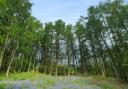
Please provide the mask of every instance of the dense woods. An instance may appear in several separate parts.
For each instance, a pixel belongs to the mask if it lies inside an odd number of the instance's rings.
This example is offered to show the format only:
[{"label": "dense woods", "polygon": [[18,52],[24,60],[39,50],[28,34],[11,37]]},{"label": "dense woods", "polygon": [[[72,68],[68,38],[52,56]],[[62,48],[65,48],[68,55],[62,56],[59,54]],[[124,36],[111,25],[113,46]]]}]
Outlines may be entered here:
[{"label": "dense woods", "polygon": [[37,71],[52,75],[82,75],[86,76],[93,75],[100,75],[104,77],[113,77],[124,81],[128,83],[128,15],[128,5],[121,0],[109,0],[101,3],[97,6],[91,6],[88,10],[88,16],[81,16],[78,21],[75,25],[67,24],[63,20],[58,20],[54,22],[50,22],[43,24],[31,15],[31,10],[32,4],[27,0],[0,0],[0,73],[6,73],[6,78],[10,72],[18,72]]}]

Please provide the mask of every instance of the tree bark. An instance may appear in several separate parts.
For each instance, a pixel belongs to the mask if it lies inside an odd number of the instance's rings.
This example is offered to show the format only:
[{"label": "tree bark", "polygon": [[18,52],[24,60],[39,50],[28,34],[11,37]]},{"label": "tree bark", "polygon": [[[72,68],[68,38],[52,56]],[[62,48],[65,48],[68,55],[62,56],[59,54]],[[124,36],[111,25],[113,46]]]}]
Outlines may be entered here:
[{"label": "tree bark", "polygon": [[19,46],[19,38],[17,41],[16,48],[13,50],[11,59],[8,67],[6,73],[6,77],[8,77],[10,69],[12,65],[15,55],[16,52]]},{"label": "tree bark", "polygon": [[7,34],[4,45],[2,53],[0,55],[0,70],[1,68],[3,58],[6,48],[9,37],[9,33],[7,33]]}]

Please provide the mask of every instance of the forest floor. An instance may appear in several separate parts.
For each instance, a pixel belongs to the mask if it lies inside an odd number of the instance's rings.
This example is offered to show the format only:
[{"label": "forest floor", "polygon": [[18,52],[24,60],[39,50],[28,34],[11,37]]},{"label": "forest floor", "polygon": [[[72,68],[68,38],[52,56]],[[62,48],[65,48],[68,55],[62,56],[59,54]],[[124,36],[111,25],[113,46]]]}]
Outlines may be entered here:
[{"label": "forest floor", "polygon": [[123,84],[116,80],[111,78],[103,78],[98,76],[92,77],[88,77],[72,76],[68,77],[64,76],[60,76],[54,77],[56,76],[51,76],[39,73],[35,73],[31,72],[33,73],[22,73],[10,74],[8,78],[4,77],[6,75],[0,75],[0,89],[128,89],[128,86],[124,84]]}]

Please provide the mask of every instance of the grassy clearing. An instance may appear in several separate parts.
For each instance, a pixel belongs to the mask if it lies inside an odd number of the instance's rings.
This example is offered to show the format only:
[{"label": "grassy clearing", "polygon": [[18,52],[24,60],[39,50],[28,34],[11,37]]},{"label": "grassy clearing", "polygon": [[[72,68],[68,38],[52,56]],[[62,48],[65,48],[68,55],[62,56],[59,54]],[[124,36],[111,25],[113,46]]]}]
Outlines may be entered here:
[{"label": "grassy clearing", "polygon": [[[0,80],[29,80],[27,79],[32,80],[42,79],[37,77],[44,77],[44,74],[39,73],[35,72],[24,72],[22,73],[15,73],[11,74],[7,77],[6,78],[4,74],[3,73],[0,77]],[[47,76],[46,74],[45,77]]]},{"label": "grassy clearing", "polygon": [[0,84],[0,89],[2,89],[6,88],[7,84],[3,83]]},{"label": "grassy clearing", "polygon": [[[8,86],[13,88],[11,89],[18,89],[13,86],[15,86],[19,84],[23,86],[18,86],[21,88],[19,89],[31,89],[31,87],[38,87],[35,89],[43,89],[41,88],[46,89],[86,89],[84,88],[91,89],[127,89],[127,87],[123,84],[116,80],[112,78],[104,78],[99,76],[87,77],[71,76],[72,77],[60,76],[57,77],[43,74],[39,73],[31,72],[29,72],[25,73],[20,73],[10,74],[8,78],[5,77],[4,74],[0,75],[0,79],[1,81],[5,81],[6,82],[1,82],[0,85],[0,89],[6,89],[7,87]],[[9,81],[14,82],[12,83],[6,83]],[[62,86],[64,87],[62,88],[57,88],[61,86]],[[19,83],[17,84],[17,80]],[[28,86],[32,86],[30,87],[28,88]],[[20,82],[21,81],[23,82]],[[20,84],[21,83],[23,84]],[[29,85],[26,85],[27,84]]]},{"label": "grassy clearing", "polygon": [[112,78],[104,78],[100,76],[96,76],[94,77],[81,77],[78,79],[72,82],[73,83],[78,84],[82,86],[90,86],[97,87],[97,86],[101,88],[102,89],[128,89],[126,85],[124,84],[123,84],[117,80],[116,80]]},{"label": "grassy clearing", "polygon": [[[12,81],[12,82],[16,81],[20,82],[18,81],[25,81],[29,80],[30,81],[30,85],[36,85],[38,87],[43,87],[41,88],[45,89],[48,87],[46,86],[51,86],[55,85],[56,81],[56,78],[51,76],[39,73],[33,72],[28,72],[24,73],[20,73],[10,74],[9,77],[5,77],[3,74],[0,76],[0,80],[3,81]],[[7,86],[7,85],[5,82],[0,84],[0,89],[5,89],[7,88],[3,88]],[[25,89],[23,87],[27,87],[25,84],[26,83],[22,83],[23,86],[22,87],[22,88],[19,89]],[[10,87],[10,84],[9,85]]]}]

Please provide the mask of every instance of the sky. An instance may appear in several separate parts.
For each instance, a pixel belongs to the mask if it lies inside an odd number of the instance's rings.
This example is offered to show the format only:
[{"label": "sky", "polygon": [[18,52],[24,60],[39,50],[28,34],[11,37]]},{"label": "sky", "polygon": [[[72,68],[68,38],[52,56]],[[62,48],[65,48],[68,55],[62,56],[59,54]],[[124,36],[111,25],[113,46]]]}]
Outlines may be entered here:
[{"label": "sky", "polygon": [[67,23],[65,24],[75,24],[75,22],[77,22],[80,16],[87,16],[87,10],[90,6],[94,5],[98,5],[99,1],[100,2],[105,0],[29,0],[33,3],[32,10],[32,15],[42,22],[42,23],[49,22],[53,22],[59,19],[61,19]]}]

